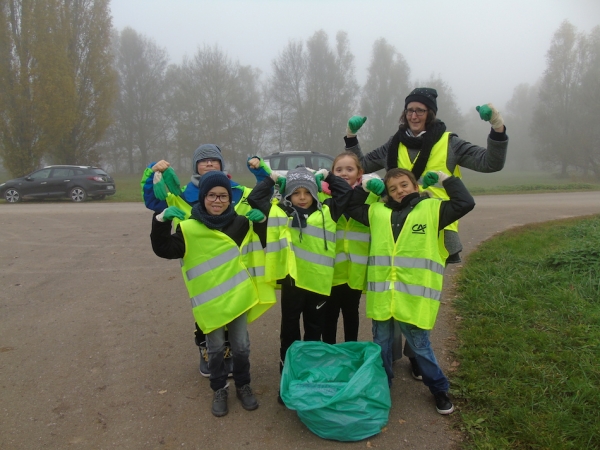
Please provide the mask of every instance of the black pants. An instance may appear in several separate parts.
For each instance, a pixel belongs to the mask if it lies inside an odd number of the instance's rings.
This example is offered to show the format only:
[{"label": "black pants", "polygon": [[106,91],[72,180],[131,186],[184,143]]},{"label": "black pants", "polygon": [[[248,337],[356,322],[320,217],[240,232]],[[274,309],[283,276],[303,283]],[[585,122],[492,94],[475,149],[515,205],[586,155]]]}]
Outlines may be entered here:
[{"label": "black pants", "polygon": [[[329,297],[300,288],[294,285],[294,281],[289,276],[281,282],[281,312],[280,345],[280,354],[281,362],[285,361],[285,354],[294,341],[301,340],[300,321],[300,316],[302,316],[304,331],[303,341],[319,341],[321,337],[324,313],[324,307]],[[280,363],[280,371],[284,368]]]},{"label": "black pants", "polygon": [[362,291],[350,288],[347,284],[332,287],[331,294],[324,308],[324,320],[322,336],[323,342],[330,344],[336,344],[336,339],[337,327],[340,311],[342,312],[344,328],[344,334],[345,342],[353,341],[357,341],[359,326],[359,305]]}]

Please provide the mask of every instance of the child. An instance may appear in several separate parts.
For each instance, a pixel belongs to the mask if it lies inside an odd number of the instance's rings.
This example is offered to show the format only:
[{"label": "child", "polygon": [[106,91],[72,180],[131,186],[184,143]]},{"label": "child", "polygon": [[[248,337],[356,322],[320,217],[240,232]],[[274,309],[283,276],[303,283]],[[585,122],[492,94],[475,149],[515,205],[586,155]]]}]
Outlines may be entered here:
[{"label": "child", "polygon": [[448,253],[444,246],[442,229],[474,209],[474,200],[459,178],[441,172],[427,172],[426,179],[431,184],[442,184],[449,196],[447,201],[426,197],[420,197],[417,181],[410,170],[395,168],[387,172],[383,181],[377,179],[369,180],[365,186],[377,194],[388,193],[385,203],[364,204],[368,194],[360,188],[354,189],[354,196],[348,210],[352,218],[371,228],[371,242],[367,275],[367,292],[366,309],[367,317],[372,318],[373,341],[380,345],[383,362],[390,386],[393,378],[392,363],[392,346],[394,338],[394,322],[397,322],[410,348],[414,353],[425,384],[435,397],[437,413],[450,415],[455,409],[447,395],[449,383],[438,364],[429,341],[429,334],[434,325],[440,303],[445,262]]},{"label": "child", "polygon": [[[167,176],[165,172],[171,170],[169,162],[163,160],[150,164],[145,170],[141,181],[143,198],[147,208],[159,213],[169,206],[177,206],[189,215],[193,206],[198,202],[198,190],[199,182],[205,174],[215,171],[225,171],[225,164],[220,148],[214,144],[202,144],[195,151],[192,158],[192,173],[190,181],[182,189],[177,189],[181,193],[162,192],[155,187],[156,182]],[[237,214],[244,215],[251,210],[246,199],[252,190],[239,184],[230,179],[232,191],[231,203]],[[199,371],[202,376],[209,377],[206,341],[204,334],[196,324],[195,337],[195,342],[199,349],[200,355]],[[270,170],[266,171],[260,160],[249,168],[258,182],[270,174]],[[228,342],[225,349],[225,357],[227,368],[232,369],[231,350]],[[179,220],[175,218],[174,222],[175,226]]]},{"label": "child", "polygon": [[[275,303],[274,288],[264,282],[264,243],[266,236],[265,216],[259,211],[250,211],[247,217],[264,223],[252,226],[246,217],[237,215],[231,204],[232,192],[230,180],[221,171],[213,171],[202,176],[199,183],[199,201],[192,209],[191,218],[185,221],[187,214],[175,206],[169,207],[159,214],[154,214],[151,236],[152,246],[156,255],[169,259],[182,258],[182,274],[192,302],[194,316],[199,327],[206,336],[211,387],[214,392],[212,414],[218,417],[228,414],[227,398],[228,394],[227,382],[228,370],[224,362],[225,339],[225,327],[227,327],[233,354],[233,375],[237,396],[241,401],[244,409],[251,411],[259,407],[250,385],[249,340],[247,323],[257,318]],[[182,220],[175,233],[171,235],[171,222],[174,217]],[[262,235],[262,243],[257,234]]]},{"label": "child", "polygon": [[[333,196],[322,204],[318,198],[318,191],[314,174],[304,166],[300,166],[288,172],[286,178],[278,177],[277,173],[257,184],[249,201],[250,205],[268,216],[266,280],[270,281],[284,277],[281,288],[280,371],[282,371],[286,353],[293,342],[301,339],[300,326],[300,315],[303,320],[305,342],[321,340],[323,313],[323,307],[327,301],[331,290],[335,257],[336,224],[352,195],[352,190],[345,181],[326,171],[319,171],[317,176],[325,176]],[[285,185],[281,205],[277,200],[272,204],[270,200],[275,181]],[[280,395],[277,400],[283,404]],[[278,259],[277,263],[273,263],[273,258]]]},{"label": "child", "polygon": [[[324,319],[322,336],[323,342],[335,345],[338,319],[341,310],[343,316],[344,332],[345,341],[357,341],[359,326],[359,304],[363,289],[366,287],[366,275],[370,236],[369,228],[351,218],[345,212],[337,222],[336,259],[334,269],[333,286],[328,300],[324,307]],[[363,171],[356,155],[351,152],[343,152],[335,158],[332,167],[332,172],[347,182],[352,189],[360,185],[363,175]],[[378,201],[379,197],[371,193],[367,199],[368,204]],[[328,187],[324,186],[324,191],[328,192]]]}]

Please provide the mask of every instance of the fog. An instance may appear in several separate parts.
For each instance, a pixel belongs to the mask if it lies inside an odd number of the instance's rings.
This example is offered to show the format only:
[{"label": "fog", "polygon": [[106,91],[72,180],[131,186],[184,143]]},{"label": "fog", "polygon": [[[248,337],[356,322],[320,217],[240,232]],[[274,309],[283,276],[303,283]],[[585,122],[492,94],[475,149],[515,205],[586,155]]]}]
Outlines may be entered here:
[{"label": "fog", "polygon": [[568,20],[581,32],[587,33],[600,22],[600,0],[506,0],[499,2],[482,2],[478,0],[424,0],[417,2],[405,2],[397,0],[243,0],[111,0],[111,6],[114,27],[120,30],[128,25],[167,50],[172,63],[180,64],[184,56],[192,57],[199,47],[218,45],[232,60],[261,69],[266,77],[270,74],[272,60],[276,58],[290,39],[304,42],[318,30],[324,29],[333,45],[337,31],[347,31],[355,59],[356,74],[359,85],[365,82],[373,43],[382,36],[403,55],[411,69],[411,81],[424,80],[433,75],[442,77],[452,88],[462,114],[482,103],[493,102],[501,109],[511,97],[516,86],[521,83],[533,84],[544,74],[545,56],[554,33],[564,20]]}]

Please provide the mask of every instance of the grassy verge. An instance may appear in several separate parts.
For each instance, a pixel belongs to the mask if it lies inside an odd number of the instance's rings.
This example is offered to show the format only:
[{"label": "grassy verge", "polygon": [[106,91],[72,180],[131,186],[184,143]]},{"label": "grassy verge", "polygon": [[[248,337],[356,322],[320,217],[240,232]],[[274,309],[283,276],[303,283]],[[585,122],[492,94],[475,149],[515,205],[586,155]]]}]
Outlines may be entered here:
[{"label": "grassy verge", "polygon": [[[579,181],[575,179],[559,179],[550,174],[538,172],[501,172],[490,174],[485,174],[464,170],[463,174],[465,183],[473,195],[502,194],[531,193],[554,192],[587,191],[591,190],[600,191],[600,182],[592,179]],[[136,175],[120,174],[114,175],[116,190],[115,195],[108,197],[102,201],[117,202],[135,202],[142,201],[140,183],[141,173]],[[255,186],[255,177],[251,173],[233,174],[234,181],[246,186]],[[12,178],[5,173],[0,173],[0,180],[3,181]],[[186,177],[181,178],[182,185],[186,185],[190,178]],[[0,203],[6,203],[2,198]]]},{"label": "grassy verge", "polygon": [[457,279],[458,296],[454,303],[459,318],[457,358],[461,363],[453,378],[453,391],[461,408],[460,425],[470,438],[466,448],[489,449],[593,449],[600,448],[600,277],[600,215],[589,218],[553,222],[510,230],[484,243],[471,255]]}]

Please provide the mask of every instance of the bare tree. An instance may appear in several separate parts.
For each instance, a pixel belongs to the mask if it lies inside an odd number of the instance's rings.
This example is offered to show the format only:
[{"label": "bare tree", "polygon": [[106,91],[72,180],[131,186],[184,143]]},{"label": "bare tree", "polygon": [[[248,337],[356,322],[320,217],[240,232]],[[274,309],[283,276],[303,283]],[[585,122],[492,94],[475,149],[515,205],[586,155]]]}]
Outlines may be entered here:
[{"label": "bare tree", "polygon": [[506,110],[502,113],[506,122],[510,124],[510,147],[518,150],[513,152],[508,152],[507,157],[506,168],[523,171],[532,170],[536,168],[534,154],[535,142],[531,133],[531,127],[533,116],[532,112],[537,108],[538,98],[539,82],[532,86],[526,83],[518,85],[514,90],[511,98],[507,103]]},{"label": "bare tree", "polygon": [[39,110],[36,106],[40,103],[40,93],[35,86],[40,76],[36,58],[39,53],[38,47],[39,39],[36,17],[35,1],[13,1],[0,2],[0,85],[0,152],[6,169],[15,176],[21,176],[37,168],[45,150],[43,128]]},{"label": "bare tree", "polygon": [[349,44],[346,32],[338,32],[336,36],[336,45],[334,49],[330,48],[327,34],[320,29],[307,42],[305,50],[302,42],[290,41],[284,50],[273,62],[273,75],[270,81],[271,103],[272,107],[270,118],[272,141],[278,142],[279,149],[314,150],[332,154],[338,153],[340,137],[343,133],[347,119],[352,114],[358,89],[355,79],[354,58],[349,49]]},{"label": "bare tree", "polygon": [[118,148],[123,148],[127,156],[129,174],[140,170],[139,164],[146,165],[150,160],[160,157],[165,146],[169,123],[165,112],[166,104],[166,92],[165,79],[168,61],[168,56],[166,50],[157,46],[153,41],[139,34],[131,28],[126,28],[115,36],[115,66],[119,82],[119,95],[115,104],[114,113],[115,120],[109,134]]},{"label": "bare tree", "polygon": [[460,136],[464,134],[465,128],[464,119],[458,106],[452,89],[449,84],[442,79],[440,75],[437,76],[431,75],[429,79],[424,81],[416,81],[414,87],[428,87],[436,89],[438,95],[437,100],[438,110],[437,117],[445,123],[448,131],[454,132]]},{"label": "bare tree", "polygon": [[[95,150],[96,143],[100,142],[112,119],[111,112],[117,89],[110,44],[111,22],[109,11],[109,0],[54,0],[46,2],[55,6],[54,12],[58,15],[57,28],[58,42],[65,43],[66,57],[58,60],[64,65],[60,68],[61,82],[58,86],[61,91],[54,90],[54,95],[63,99],[60,104],[64,117],[62,129],[53,128],[56,143],[49,150],[56,162],[74,164],[97,163],[99,158]],[[48,61],[48,67],[56,62]]]},{"label": "bare tree", "polygon": [[576,101],[577,91],[581,77],[581,60],[578,48],[581,37],[571,23],[564,21],[554,35],[549,49],[546,56],[547,66],[541,81],[538,106],[535,111],[532,126],[532,133],[537,143],[536,156],[538,160],[548,166],[559,167],[562,176],[567,177],[567,168],[577,160],[577,150],[580,146],[579,139],[574,130],[579,119],[580,111]]},{"label": "bare tree", "polygon": [[577,104],[581,113],[580,117],[578,134],[581,138],[582,168],[584,172],[591,170],[597,179],[600,179],[600,126],[600,110],[598,106],[600,102],[600,26],[596,26],[584,40],[583,43],[585,50],[580,89],[577,98]]},{"label": "bare tree", "polygon": [[403,56],[390,44],[383,37],[375,42],[373,46],[371,60],[368,70],[368,77],[362,92],[360,104],[360,114],[368,117],[367,121],[361,129],[361,139],[365,148],[373,148],[385,142],[398,128],[400,116],[404,108],[404,100],[409,92],[409,83],[410,69]]}]

